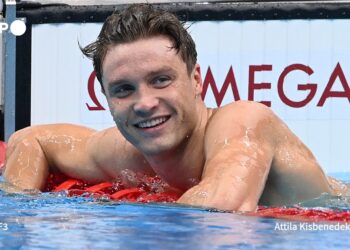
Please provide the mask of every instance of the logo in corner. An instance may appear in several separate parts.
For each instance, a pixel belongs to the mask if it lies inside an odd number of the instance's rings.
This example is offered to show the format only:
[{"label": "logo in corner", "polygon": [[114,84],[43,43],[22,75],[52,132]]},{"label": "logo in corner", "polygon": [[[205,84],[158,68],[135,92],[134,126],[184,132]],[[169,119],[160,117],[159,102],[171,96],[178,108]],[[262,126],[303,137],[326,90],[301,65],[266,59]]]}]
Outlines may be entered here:
[{"label": "logo in corner", "polygon": [[10,28],[9,25],[5,22],[0,22],[0,34],[3,32],[8,30],[9,29],[12,34],[16,36],[20,36],[24,34],[26,30],[26,25],[24,21],[19,19],[18,19],[14,21],[10,24]]}]

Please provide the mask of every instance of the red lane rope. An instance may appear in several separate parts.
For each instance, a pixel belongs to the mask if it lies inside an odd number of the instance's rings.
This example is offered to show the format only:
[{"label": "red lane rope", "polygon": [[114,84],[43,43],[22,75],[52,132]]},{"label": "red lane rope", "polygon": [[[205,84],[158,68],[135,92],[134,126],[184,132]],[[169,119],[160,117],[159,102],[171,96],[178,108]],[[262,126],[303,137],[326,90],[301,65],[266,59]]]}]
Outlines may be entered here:
[{"label": "red lane rope", "polygon": [[256,213],[250,213],[250,215],[265,217],[291,220],[302,221],[319,222],[323,221],[342,222],[350,222],[350,211],[335,210],[327,209],[322,210],[320,209],[314,209],[291,207],[292,208],[270,207],[259,207]]},{"label": "red lane rope", "polygon": [[103,190],[107,189],[105,188],[109,188],[113,187],[113,184],[109,182],[104,182],[99,184],[86,188],[86,191],[91,192],[103,192]]},{"label": "red lane rope", "polygon": [[0,141],[0,170],[3,166],[4,167],[6,152],[6,143],[2,141]]},{"label": "red lane rope", "polygon": [[59,173],[55,173],[50,175],[48,178],[46,191],[53,192],[59,192],[66,191],[68,196],[91,196],[95,198],[104,196],[102,197],[108,198],[113,200],[135,202],[141,202],[145,203],[152,202],[174,202],[181,196],[175,193],[169,192],[153,192],[146,187],[148,182],[150,184],[159,182],[159,177],[147,177],[147,182],[140,185],[140,187],[126,188],[119,183],[104,182],[99,184],[94,185],[90,185],[79,180],[75,179],[71,179]]},{"label": "red lane rope", "polygon": [[129,201],[136,201],[138,197],[142,195],[145,192],[139,188],[128,188],[130,189],[126,189],[118,191],[110,196],[111,199],[115,200],[119,200],[126,199]]},{"label": "red lane rope", "polygon": [[[166,192],[158,192],[152,191],[150,187],[146,184],[159,185],[160,181],[159,177],[147,177],[144,183],[135,188],[126,188],[119,182],[115,183],[105,182],[94,185],[90,185],[80,180],[75,179],[71,179],[64,175],[59,173],[51,173],[48,178],[47,185],[44,191],[53,192],[66,192],[68,196],[86,196],[95,198],[104,197],[114,200],[122,201],[141,202],[145,203],[150,202],[176,202],[180,196],[176,193]],[[350,222],[350,211],[335,210],[327,209],[313,209],[293,207],[289,208],[281,207],[259,207],[257,212],[247,213],[247,215],[291,220],[302,221],[307,221],[318,222],[322,221],[335,222]],[[6,144],[0,141],[0,169],[4,166],[5,158]]]},{"label": "red lane rope", "polygon": [[56,192],[58,192],[71,189],[74,186],[83,184],[82,183],[82,182],[78,180],[74,179],[69,179],[71,180],[68,180],[60,184],[51,191]]},{"label": "red lane rope", "polygon": [[[78,180],[73,179],[69,179],[51,189],[53,192],[66,191],[69,196],[88,196],[96,198],[101,197],[106,197],[112,200],[120,201],[137,202],[147,203],[152,202],[174,202],[179,198],[179,194],[168,192],[152,192],[144,190],[142,187],[130,188],[125,188],[119,185],[119,188],[115,188],[111,182],[105,182],[91,186]],[[350,222],[350,211],[335,210],[327,209],[322,210],[320,209],[313,209],[294,207],[286,208],[288,207],[266,207],[260,206],[256,212],[246,213],[248,215],[271,218],[284,219],[298,221],[321,222],[321,221],[334,222]],[[157,177],[151,178],[153,177],[148,177],[147,181],[154,182],[158,181]],[[51,179],[55,179],[54,175],[51,175]]]}]

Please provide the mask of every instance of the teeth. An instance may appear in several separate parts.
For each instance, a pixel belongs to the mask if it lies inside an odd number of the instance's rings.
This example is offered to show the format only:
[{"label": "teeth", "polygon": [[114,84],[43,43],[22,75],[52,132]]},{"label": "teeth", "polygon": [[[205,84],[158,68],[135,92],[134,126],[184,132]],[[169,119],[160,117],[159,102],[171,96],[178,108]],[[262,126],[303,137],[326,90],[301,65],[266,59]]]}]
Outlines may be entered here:
[{"label": "teeth", "polygon": [[137,126],[141,128],[148,128],[153,127],[165,122],[168,119],[164,117],[160,118],[158,118],[142,122],[138,123]]}]

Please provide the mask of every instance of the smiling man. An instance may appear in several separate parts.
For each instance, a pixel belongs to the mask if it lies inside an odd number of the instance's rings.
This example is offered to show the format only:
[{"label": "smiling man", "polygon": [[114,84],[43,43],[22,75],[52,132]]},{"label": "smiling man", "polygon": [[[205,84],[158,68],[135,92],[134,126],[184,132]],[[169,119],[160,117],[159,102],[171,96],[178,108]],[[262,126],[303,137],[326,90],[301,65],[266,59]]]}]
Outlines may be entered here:
[{"label": "smiling man", "polygon": [[326,177],[312,154],[307,148],[270,109],[259,103],[240,101],[215,109],[207,108],[201,98],[202,83],[195,45],[187,31],[172,13],[154,9],[151,5],[133,5],[123,11],[113,13],[106,21],[96,41],[83,49],[83,53],[93,59],[95,71],[107,100],[111,114],[117,126],[99,132],[79,126],[64,124],[34,126],[18,131],[10,138],[4,175],[7,181],[23,189],[44,189],[49,171],[59,171],[71,177],[78,178],[93,183],[116,179],[125,171],[150,175],[158,175],[172,188],[182,195],[178,203],[211,207],[226,210],[253,211],[258,204],[273,205],[290,204],[317,197],[322,193],[340,195],[346,191],[341,183]]}]

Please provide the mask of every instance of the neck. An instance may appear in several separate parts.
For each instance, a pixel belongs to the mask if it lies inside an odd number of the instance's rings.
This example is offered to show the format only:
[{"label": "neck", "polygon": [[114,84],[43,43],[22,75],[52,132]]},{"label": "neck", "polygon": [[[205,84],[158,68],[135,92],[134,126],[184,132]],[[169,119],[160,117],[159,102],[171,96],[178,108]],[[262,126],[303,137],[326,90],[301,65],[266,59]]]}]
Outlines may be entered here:
[{"label": "neck", "polygon": [[204,146],[204,142],[205,128],[213,110],[207,108],[203,105],[204,108],[200,111],[198,122],[196,126],[189,137],[184,139],[182,143],[177,147],[167,152],[163,152],[159,155],[145,156],[155,172],[165,181],[171,186],[183,192],[197,184],[198,184],[201,179],[203,169],[205,161]]}]

